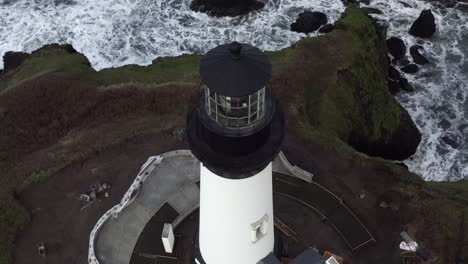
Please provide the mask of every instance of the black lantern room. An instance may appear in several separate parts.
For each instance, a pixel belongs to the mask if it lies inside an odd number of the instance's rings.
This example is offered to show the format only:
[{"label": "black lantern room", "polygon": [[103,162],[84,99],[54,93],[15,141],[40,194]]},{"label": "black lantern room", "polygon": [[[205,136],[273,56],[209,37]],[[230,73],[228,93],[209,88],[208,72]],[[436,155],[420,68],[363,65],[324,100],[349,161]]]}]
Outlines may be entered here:
[{"label": "black lantern room", "polygon": [[258,49],[249,45],[234,42],[229,44],[221,45],[211,50],[202,58],[200,66],[201,86],[201,94],[196,108],[190,115],[188,119],[188,138],[193,154],[208,168],[219,175],[224,175],[230,178],[245,178],[264,168],[278,153],[284,137],[284,120],[277,103],[271,95],[268,88],[271,75],[271,64],[267,56]]}]

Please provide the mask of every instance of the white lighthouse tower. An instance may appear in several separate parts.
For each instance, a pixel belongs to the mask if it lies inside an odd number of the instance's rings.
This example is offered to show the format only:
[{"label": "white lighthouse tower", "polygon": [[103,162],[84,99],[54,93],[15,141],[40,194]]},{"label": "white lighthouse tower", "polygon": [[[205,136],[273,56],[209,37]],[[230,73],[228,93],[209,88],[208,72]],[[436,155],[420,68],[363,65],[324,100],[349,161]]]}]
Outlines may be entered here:
[{"label": "white lighthouse tower", "polygon": [[202,58],[200,66],[201,84],[201,94],[199,102],[188,118],[188,138],[192,152],[200,161],[200,209],[199,238],[195,245],[195,262],[201,264],[255,264],[274,251],[275,244],[272,184],[272,161],[280,151],[284,136],[284,119],[277,103],[269,93],[268,84],[271,77],[271,65],[268,59],[260,50],[249,45],[235,42],[219,46],[210,51]]}]

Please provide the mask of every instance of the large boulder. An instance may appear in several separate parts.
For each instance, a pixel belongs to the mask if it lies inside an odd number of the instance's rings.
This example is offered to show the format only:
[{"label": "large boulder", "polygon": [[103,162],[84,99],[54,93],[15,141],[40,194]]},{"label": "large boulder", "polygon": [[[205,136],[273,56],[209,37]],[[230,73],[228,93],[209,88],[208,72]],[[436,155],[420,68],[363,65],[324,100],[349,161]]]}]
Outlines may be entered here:
[{"label": "large boulder", "polygon": [[351,4],[356,4],[359,2],[355,0],[341,0],[342,3],[346,6],[350,5]]},{"label": "large boulder", "polygon": [[292,31],[304,33],[310,33],[315,31],[319,29],[322,25],[326,25],[328,21],[327,17],[324,13],[320,12],[315,12],[305,11],[298,16],[297,20],[293,23],[292,23],[290,27]]},{"label": "large boulder", "polygon": [[376,8],[368,7],[364,7],[361,9],[363,9],[369,14],[382,14],[384,13],[380,10]]},{"label": "large boulder", "polygon": [[319,33],[323,33],[324,34],[332,32],[335,28],[333,24],[328,24],[323,26],[319,29]]},{"label": "large boulder", "polygon": [[388,71],[388,80],[387,78],[388,84],[388,88],[391,94],[394,95],[398,93],[401,89],[401,86],[400,81],[401,75],[399,71],[395,68],[391,66],[389,66]]},{"label": "large boulder", "polygon": [[436,29],[435,18],[430,9],[426,10],[423,10],[420,15],[417,19],[412,25],[409,31],[409,35],[410,34],[417,37],[424,38],[430,38],[435,33]]},{"label": "large boulder", "polygon": [[405,7],[408,8],[412,8],[413,6],[403,1],[397,1]]},{"label": "large boulder", "polygon": [[448,136],[445,136],[441,138],[443,142],[455,149],[458,149],[460,144],[454,139],[452,137]]},{"label": "large boulder", "polygon": [[400,84],[399,80],[395,80],[389,79],[388,82],[388,88],[389,92],[393,95],[396,95],[399,91],[400,93],[401,88],[401,84]]},{"label": "large boulder", "polygon": [[264,3],[259,1],[253,0],[193,0],[190,6],[191,10],[199,12],[203,12],[216,17],[228,16],[232,17],[246,14],[253,11],[258,10],[264,7]]},{"label": "large boulder", "polygon": [[408,79],[404,78],[400,78],[399,82],[400,84],[401,89],[407,92],[412,92],[414,91],[414,87],[408,82]]},{"label": "large boulder", "polygon": [[393,59],[391,63],[394,65],[401,67],[407,66],[408,65],[412,63],[405,57],[406,58],[400,59]]},{"label": "large boulder", "polygon": [[406,54],[406,50],[407,48],[403,41],[399,38],[395,37],[392,37],[386,40],[386,42],[388,51],[395,59],[399,60],[404,58]]},{"label": "large boulder", "polygon": [[415,64],[410,64],[408,65],[407,65],[401,68],[402,71],[409,74],[413,74],[419,71],[419,67]]},{"label": "large boulder", "polygon": [[421,65],[428,64],[429,62],[429,61],[426,57],[419,53],[419,50],[422,49],[423,49],[423,47],[419,45],[415,45],[410,48],[410,53],[412,57],[414,62],[417,64]]},{"label": "large boulder", "polygon": [[389,77],[391,80],[395,80],[396,81],[400,79],[401,75],[399,71],[395,68],[391,66],[389,66]]}]

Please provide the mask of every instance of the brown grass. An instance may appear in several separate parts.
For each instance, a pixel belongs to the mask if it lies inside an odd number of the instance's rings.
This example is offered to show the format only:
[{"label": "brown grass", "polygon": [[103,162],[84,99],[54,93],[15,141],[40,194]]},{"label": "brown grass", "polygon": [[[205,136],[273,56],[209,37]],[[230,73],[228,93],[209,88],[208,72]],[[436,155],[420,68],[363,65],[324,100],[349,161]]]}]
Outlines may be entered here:
[{"label": "brown grass", "polygon": [[142,135],[171,131],[176,128],[184,126],[186,113],[197,90],[197,85],[186,83],[171,83],[155,85],[132,83],[106,87],[98,87],[98,83],[71,77],[60,73],[51,73],[18,84],[15,88],[5,91],[0,97],[0,172],[2,176],[0,180],[0,205],[2,209],[0,215],[0,263],[11,263],[11,248],[16,235],[27,226],[29,219],[28,212],[13,198],[16,194],[26,189],[29,185],[46,179],[72,164],[89,158],[110,147]]}]

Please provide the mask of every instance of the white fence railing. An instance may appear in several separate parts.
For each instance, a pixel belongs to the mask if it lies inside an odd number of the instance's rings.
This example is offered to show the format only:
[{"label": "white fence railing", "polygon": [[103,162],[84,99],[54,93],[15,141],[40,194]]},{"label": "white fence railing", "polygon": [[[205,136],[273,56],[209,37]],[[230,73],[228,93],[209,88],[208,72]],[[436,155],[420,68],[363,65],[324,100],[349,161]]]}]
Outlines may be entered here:
[{"label": "white fence railing", "polygon": [[95,253],[95,244],[96,238],[99,232],[103,225],[111,216],[115,218],[117,217],[119,213],[132,203],[137,196],[143,184],[146,180],[150,174],[153,169],[163,160],[163,155],[150,157],[143,165],[140,171],[132,184],[121,200],[120,203],[114,206],[103,215],[98,221],[91,232],[90,237],[89,243],[88,262],[90,264],[99,264],[98,260]]}]

